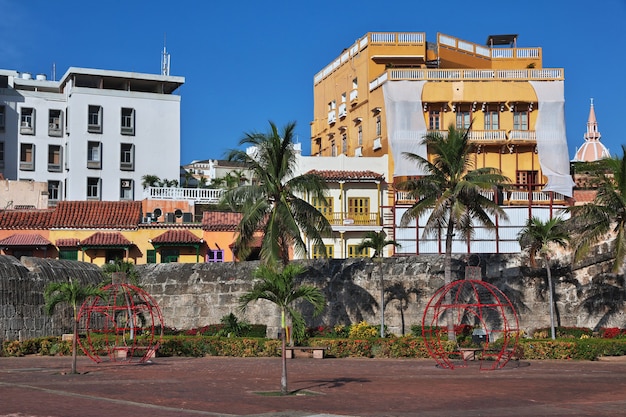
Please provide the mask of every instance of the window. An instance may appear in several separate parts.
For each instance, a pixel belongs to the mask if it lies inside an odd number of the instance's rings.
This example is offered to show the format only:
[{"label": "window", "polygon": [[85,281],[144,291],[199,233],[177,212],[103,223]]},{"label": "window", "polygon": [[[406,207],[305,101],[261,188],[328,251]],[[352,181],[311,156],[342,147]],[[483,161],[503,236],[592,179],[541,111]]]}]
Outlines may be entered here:
[{"label": "window", "polygon": [[179,250],[175,249],[165,249],[161,251],[161,259],[162,263],[169,263],[178,262],[179,254]]},{"label": "window", "polygon": [[100,200],[101,179],[99,178],[88,177],[87,180],[87,199],[90,200]]},{"label": "window", "polygon": [[32,108],[22,108],[21,111],[20,122],[21,120],[20,127],[20,133],[22,134],[35,135],[35,110]]},{"label": "window", "polygon": [[213,263],[220,262],[224,262],[224,250],[217,250],[209,249],[206,256],[206,262],[215,262]]},{"label": "window", "polygon": [[331,143],[331,156],[335,157],[336,155],[337,157],[337,148],[334,140],[332,140]]},{"label": "window", "polygon": [[62,149],[60,145],[48,145],[48,172],[62,172]]},{"label": "window", "polygon": [[341,95],[341,103],[346,103],[346,100],[347,96],[345,92],[344,91]]},{"label": "window", "polygon": [[94,142],[88,142],[87,157],[87,168],[97,169],[101,169],[102,162],[101,160],[102,146],[101,142]]},{"label": "window", "polygon": [[515,130],[528,130],[528,112],[526,111],[514,111],[513,116],[514,127],[512,128]]},{"label": "window", "polygon": [[78,260],[78,250],[76,249],[60,249],[59,252],[59,259],[64,260],[74,260],[74,261]]},{"label": "window", "polygon": [[354,197],[348,198],[348,217],[354,220],[354,224],[368,224],[370,217],[370,198]]},{"label": "window", "polygon": [[134,144],[128,144],[122,143],[120,146],[120,170],[129,171],[134,170]]},{"label": "window", "polygon": [[538,171],[532,170],[525,171],[516,171],[516,179],[517,185],[521,188],[527,189],[532,186],[538,184]]},{"label": "window", "polygon": [[331,197],[326,198],[325,205],[323,200],[316,198],[318,197],[312,197],[312,206],[320,212],[329,220],[333,220],[333,198]]},{"label": "window", "polygon": [[93,133],[102,133],[102,106],[90,105],[88,107],[88,132]]},{"label": "window", "polygon": [[456,128],[459,129],[469,129],[471,122],[471,116],[469,111],[458,111],[456,114]]},{"label": "window", "polygon": [[135,110],[131,108],[121,108],[121,135],[135,135]]},{"label": "window", "polygon": [[364,248],[360,250],[358,249],[360,245],[348,245],[348,258],[365,258],[369,257],[369,248]]},{"label": "window", "polygon": [[20,146],[20,170],[34,171],[35,167],[35,162],[34,158],[35,146],[34,144],[28,144],[22,143]]},{"label": "window", "polygon": [[431,110],[429,113],[429,129],[432,130],[441,130],[441,112],[438,110]]},{"label": "window", "polygon": [[485,111],[484,116],[484,129],[487,130],[498,130],[499,128],[499,112],[496,110],[489,110],[489,109]]},{"label": "window", "polygon": [[336,102],[337,101],[333,100],[332,101],[328,103],[329,112],[330,111],[335,110],[336,108]]},{"label": "window", "polygon": [[110,263],[115,263],[125,258],[125,251],[122,249],[106,249],[105,252],[105,263],[109,264]]},{"label": "window", "polygon": [[342,134],[342,152],[343,154],[347,154],[347,134],[343,133],[345,134]]},{"label": "window", "polygon": [[358,146],[362,146],[363,144],[363,135],[362,126],[360,125],[359,124],[357,134],[357,138]]},{"label": "window", "polygon": [[60,181],[48,181],[48,198],[50,202],[58,202],[60,199]]},{"label": "window", "polygon": [[[324,256],[322,252],[321,253],[319,247],[315,246],[313,248],[312,257],[313,259],[317,259],[325,257]],[[333,253],[334,249],[333,245],[325,245],[326,257],[329,258],[333,258]]]},{"label": "window", "polygon": [[133,180],[129,179],[122,179],[120,182],[120,199],[123,200],[132,200],[134,199],[133,186]]},{"label": "window", "polygon": [[382,129],[381,124],[381,116],[377,116],[376,119],[376,136],[379,137],[381,136]]},{"label": "window", "polygon": [[155,264],[156,262],[156,250],[152,249],[153,250],[147,250],[146,257],[146,262],[149,264]]},{"label": "window", "polygon": [[4,142],[0,142],[0,168],[3,168],[4,166]]},{"label": "window", "polygon": [[49,109],[49,122],[48,135],[55,137],[62,137],[62,114],[61,110],[53,109]]},{"label": "window", "polygon": [[0,106],[0,131],[3,131],[5,128],[6,113],[5,106]]}]

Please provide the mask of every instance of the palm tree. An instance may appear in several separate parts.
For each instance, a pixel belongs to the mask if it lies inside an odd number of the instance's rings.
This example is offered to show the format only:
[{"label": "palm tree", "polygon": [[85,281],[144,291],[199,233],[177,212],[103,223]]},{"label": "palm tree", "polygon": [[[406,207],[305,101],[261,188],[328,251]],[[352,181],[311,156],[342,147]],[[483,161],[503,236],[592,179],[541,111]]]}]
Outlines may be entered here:
[{"label": "palm tree", "polygon": [[184,170],[183,179],[184,177],[184,187],[187,188],[190,186],[190,183],[193,178],[194,180],[194,177],[192,173],[188,170]]},{"label": "palm tree", "polygon": [[160,178],[158,177],[159,176],[146,174],[142,176],[142,185],[144,189],[148,188],[149,187],[154,187],[159,186],[160,182]]},{"label": "palm tree", "polygon": [[381,338],[385,338],[385,332],[384,309],[385,305],[384,300],[384,287],[383,264],[382,266],[383,258],[383,251],[385,247],[391,245],[398,248],[401,245],[394,240],[387,240],[386,235],[384,231],[376,232],[370,231],[366,233],[364,240],[359,245],[357,250],[361,251],[365,249],[375,249],[372,258],[374,261],[379,263],[380,279],[381,321],[381,325],[380,332]]},{"label": "palm tree", "polygon": [[551,275],[550,256],[551,254],[550,247],[552,243],[565,248],[569,240],[569,234],[565,226],[564,220],[560,217],[555,217],[544,222],[535,216],[527,220],[526,226],[522,229],[518,235],[518,240],[521,246],[529,249],[530,262],[532,266],[536,265],[535,257],[537,253],[544,258],[544,264],[547,274],[550,309],[551,331],[551,336],[553,340],[556,338],[554,314],[554,301],[552,279]]},{"label": "palm tree", "polygon": [[[503,209],[485,194],[496,189],[503,188],[510,181],[498,169],[489,167],[475,168],[472,159],[472,148],[468,140],[469,130],[457,129],[451,124],[446,135],[436,132],[428,133],[421,142],[427,146],[433,162],[414,153],[403,153],[406,158],[416,163],[427,175],[399,184],[399,188],[407,191],[417,201],[403,214],[400,225],[405,227],[411,222],[423,216],[428,215],[424,230],[426,236],[436,236],[445,230],[444,281],[446,285],[452,283],[452,242],[456,231],[460,231],[467,241],[473,236],[474,222],[491,229],[496,228],[490,216],[498,215],[503,219],[509,219]],[[455,339],[453,324],[448,322],[448,336],[451,340]]]},{"label": "palm tree", "polygon": [[255,180],[254,184],[242,185],[226,192],[224,198],[232,208],[243,213],[242,220],[238,226],[236,244],[239,249],[241,259],[245,259],[250,250],[250,245],[256,232],[262,230],[264,234],[260,255],[262,262],[274,262],[280,259],[285,266],[289,263],[289,252],[292,247],[297,254],[307,253],[306,245],[303,239],[303,234],[312,241],[321,253],[325,253],[322,237],[330,235],[331,229],[329,222],[322,213],[300,196],[310,196],[326,202],[325,194],[327,187],[325,181],[318,174],[306,174],[294,176],[297,160],[297,153],[293,146],[295,123],[289,123],[279,132],[275,124],[270,121],[270,131],[266,133],[246,133],[238,145],[255,148],[253,153],[239,150],[231,150],[228,154],[228,160],[242,162],[247,166]]},{"label": "palm tree", "polygon": [[96,286],[83,285],[69,278],[67,282],[54,282],[49,284],[44,290],[45,308],[46,313],[50,315],[54,312],[55,307],[60,303],[67,303],[73,308],[73,327],[72,350],[72,360],[71,373],[76,375],[78,328],[78,306],[90,297],[103,296],[102,290]]},{"label": "palm tree", "polygon": [[612,270],[616,273],[622,271],[626,258],[626,145],[622,145],[622,158],[616,156],[601,160],[594,164],[586,166],[591,169],[592,180],[597,192],[592,202],[584,205],[567,207],[567,211],[572,215],[569,221],[572,225],[574,249],[574,259],[578,261],[587,254],[592,245],[600,241],[613,239],[614,245],[614,261]]},{"label": "palm tree", "polygon": [[287,392],[286,347],[286,316],[290,317],[293,327],[294,336],[300,337],[304,336],[305,324],[302,315],[292,306],[299,301],[306,301],[313,305],[315,315],[321,313],[325,305],[325,297],[319,289],[310,285],[298,285],[294,278],[306,271],[301,265],[292,263],[285,266],[281,269],[277,269],[274,265],[263,264],[255,270],[254,275],[259,280],[250,292],[240,297],[240,308],[244,312],[249,303],[262,299],[269,301],[274,304],[280,309],[281,315],[282,363],[281,392],[284,396]]}]

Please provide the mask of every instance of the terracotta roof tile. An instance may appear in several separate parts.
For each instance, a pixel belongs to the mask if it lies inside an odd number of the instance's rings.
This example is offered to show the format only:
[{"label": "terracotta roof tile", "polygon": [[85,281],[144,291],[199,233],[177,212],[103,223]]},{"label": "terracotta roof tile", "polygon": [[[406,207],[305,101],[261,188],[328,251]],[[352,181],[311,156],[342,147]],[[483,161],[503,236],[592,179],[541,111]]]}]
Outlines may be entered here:
[{"label": "terracotta roof tile", "polygon": [[56,246],[59,247],[78,247],[80,243],[79,239],[75,238],[61,238],[56,240]]},{"label": "terracotta roof tile", "polygon": [[224,212],[216,212],[206,211],[203,213],[202,224],[202,229],[206,231],[229,231],[234,232],[236,229],[243,216],[242,213]]},{"label": "terracotta roof tile", "polygon": [[119,246],[130,246],[131,242],[127,239],[119,232],[97,232],[87,238],[82,240],[80,243],[81,246],[100,246],[104,247]]},{"label": "terracotta roof tile", "polygon": [[52,217],[51,224],[51,228],[67,228],[78,229],[82,228],[113,229],[135,229],[141,221],[141,201],[60,201],[57,206]]},{"label": "terracotta roof tile", "polygon": [[380,181],[384,180],[384,175],[369,170],[363,171],[351,171],[341,170],[337,171],[333,170],[312,170],[306,173],[309,174],[317,174],[325,180],[330,182],[335,181]]},{"label": "terracotta roof tile", "polygon": [[178,244],[183,243],[190,243],[194,244],[203,242],[203,240],[192,233],[188,230],[169,230],[162,234],[151,240],[152,243],[164,244],[169,243],[174,243]]},{"label": "terracotta roof tile", "polygon": [[51,245],[51,242],[44,238],[38,234],[14,234],[4,239],[0,240],[0,246],[44,246]]},{"label": "terracotta roof tile", "polygon": [[0,229],[9,230],[13,230],[18,229],[22,230],[29,229],[38,230],[49,229],[54,210],[48,209],[43,210],[8,210],[0,211]]}]

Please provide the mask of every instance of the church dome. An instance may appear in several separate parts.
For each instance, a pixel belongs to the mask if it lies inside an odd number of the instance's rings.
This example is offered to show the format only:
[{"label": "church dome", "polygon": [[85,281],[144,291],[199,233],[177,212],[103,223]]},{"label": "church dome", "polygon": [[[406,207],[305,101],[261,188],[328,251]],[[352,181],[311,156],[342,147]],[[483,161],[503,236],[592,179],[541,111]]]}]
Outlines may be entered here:
[{"label": "church dome", "polygon": [[598,129],[598,125],[595,114],[593,102],[591,98],[591,103],[589,116],[587,124],[587,131],[584,136],[585,141],[582,146],[578,149],[572,162],[591,162],[606,158],[610,158],[610,152],[600,141],[601,135]]}]

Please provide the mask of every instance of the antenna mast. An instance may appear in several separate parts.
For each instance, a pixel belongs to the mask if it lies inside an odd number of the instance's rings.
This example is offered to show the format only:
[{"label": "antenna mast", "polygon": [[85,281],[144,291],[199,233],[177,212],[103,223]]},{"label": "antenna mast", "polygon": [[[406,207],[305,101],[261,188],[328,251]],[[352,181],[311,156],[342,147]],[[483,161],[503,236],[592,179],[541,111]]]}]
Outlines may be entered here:
[{"label": "antenna mast", "polygon": [[164,46],[162,54],[161,71],[161,75],[168,76],[170,75],[170,55],[166,50],[166,39],[164,34]]}]

